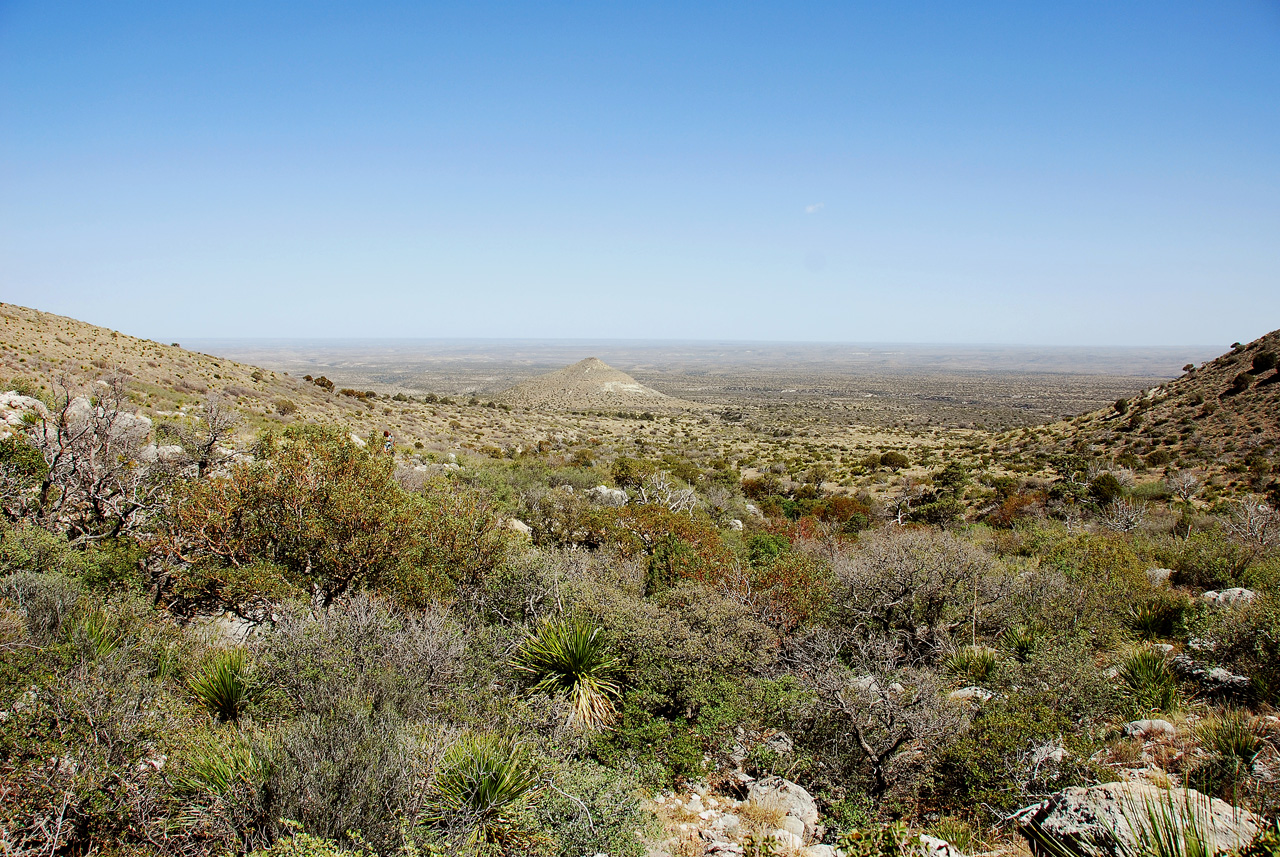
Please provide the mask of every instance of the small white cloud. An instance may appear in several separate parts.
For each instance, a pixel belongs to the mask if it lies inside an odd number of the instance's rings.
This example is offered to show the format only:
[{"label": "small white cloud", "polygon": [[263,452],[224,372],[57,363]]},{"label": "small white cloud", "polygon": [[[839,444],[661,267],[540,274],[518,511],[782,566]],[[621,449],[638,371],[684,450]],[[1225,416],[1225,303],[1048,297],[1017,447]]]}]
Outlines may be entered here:
[{"label": "small white cloud", "polygon": [[805,206],[805,214],[812,214],[816,213],[824,208],[824,203],[821,202]]}]

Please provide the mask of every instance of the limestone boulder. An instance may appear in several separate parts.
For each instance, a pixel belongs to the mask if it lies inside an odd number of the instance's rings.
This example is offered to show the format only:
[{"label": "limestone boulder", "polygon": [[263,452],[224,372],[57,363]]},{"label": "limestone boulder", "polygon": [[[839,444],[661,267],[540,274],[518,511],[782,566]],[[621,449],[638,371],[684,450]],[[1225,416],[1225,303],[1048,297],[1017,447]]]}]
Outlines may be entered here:
[{"label": "limestone boulder", "polygon": [[1034,852],[1044,853],[1044,841],[1060,843],[1079,857],[1113,857],[1140,852],[1145,830],[1150,830],[1148,806],[1156,817],[1167,816],[1182,824],[1193,823],[1212,854],[1224,854],[1241,848],[1249,843],[1258,831],[1259,819],[1251,813],[1193,790],[1166,790],[1146,783],[1125,782],[1068,788],[1039,803],[1020,810],[1014,815],[1019,831],[1027,840]]}]

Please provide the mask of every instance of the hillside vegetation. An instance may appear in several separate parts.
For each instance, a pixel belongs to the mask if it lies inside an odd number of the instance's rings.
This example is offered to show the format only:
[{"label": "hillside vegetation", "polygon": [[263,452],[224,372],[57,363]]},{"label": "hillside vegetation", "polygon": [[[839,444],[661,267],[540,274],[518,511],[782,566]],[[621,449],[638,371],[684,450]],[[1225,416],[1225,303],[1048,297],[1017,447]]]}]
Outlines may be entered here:
[{"label": "hillside vegetation", "polygon": [[[1272,853],[1280,846],[1280,524],[1270,467],[1275,448],[1272,374],[1260,370],[1243,386],[1230,372],[1266,353],[1275,334],[1181,378],[1126,409],[1010,434],[892,434],[850,450],[795,432],[755,451],[706,413],[563,412],[358,394],[5,305],[0,410],[0,844],[11,854],[508,855],[908,855],[1050,850],[1054,855]],[[1180,421],[1193,383],[1221,404],[1191,421],[1206,443],[1154,443]],[[1236,420],[1263,424],[1244,451]],[[1182,836],[1162,851],[1150,843],[1166,833]],[[559,437],[521,434],[560,425]]]}]

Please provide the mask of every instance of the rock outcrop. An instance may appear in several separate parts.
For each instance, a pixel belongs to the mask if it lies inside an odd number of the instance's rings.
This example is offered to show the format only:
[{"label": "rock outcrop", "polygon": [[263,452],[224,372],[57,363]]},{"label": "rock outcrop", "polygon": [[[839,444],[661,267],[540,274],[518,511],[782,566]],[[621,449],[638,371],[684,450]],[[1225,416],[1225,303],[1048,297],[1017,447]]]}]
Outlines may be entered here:
[{"label": "rock outcrop", "polygon": [[1057,843],[1082,857],[1112,857],[1139,852],[1142,840],[1150,835],[1149,815],[1170,817],[1180,824],[1192,824],[1214,855],[1239,849],[1250,842],[1258,830],[1259,820],[1249,812],[1193,790],[1169,790],[1143,783],[1126,782],[1069,788],[1014,814],[1019,830],[1035,853],[1046,853],[1045,842]]}]

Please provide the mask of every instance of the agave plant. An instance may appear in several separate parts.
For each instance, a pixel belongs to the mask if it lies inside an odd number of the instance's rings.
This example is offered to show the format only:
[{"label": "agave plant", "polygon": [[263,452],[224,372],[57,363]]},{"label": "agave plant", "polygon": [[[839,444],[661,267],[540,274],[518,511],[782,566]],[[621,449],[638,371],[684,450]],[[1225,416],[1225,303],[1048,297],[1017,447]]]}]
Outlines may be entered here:
[{"label": "agave plant", "polygon": [[1144,647],[1133,652],[1120,667],[1118,675],[1136,713],[1145,714],[1153,712],[1174,713],[1183,706],[1176,677],[1169,668],[1163,656],[1152,648]]},{"label": "agave plant", "polygon": [[553,694],[567,695],[573,705],[569,721],[590,728],[600,727],[609,722],[615,714],[613,699],[619,695],[620,687],[617,679],[620,663],[613,655],[599,627],[593,628],[581,621],[562,620],[544,621],[524,643],[514,660],[514,668],[535,677],[534,689]]},{"label": "agave plant", "polygon": [[496,841],[508,832],[509,822],[503,816],[504,812],[515,808],[535,791],[538,774],[519,747],[508,740],[491,734],[465,736],[447,751],[435,779],[432,798],[434,805],[433,820],[442,827],[466,833],[483,841]]},{"label": "agave plant", "polygon": [[193,693],[220,722],[235,721],[253,699],[254,689],[248,661],[242,649],[235,648],[218,651],[198,669],[191,679],[189,685]]}]

